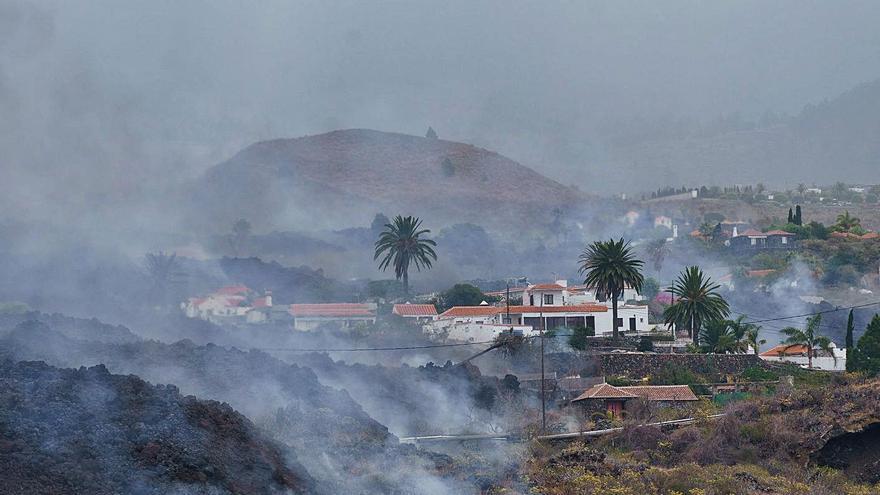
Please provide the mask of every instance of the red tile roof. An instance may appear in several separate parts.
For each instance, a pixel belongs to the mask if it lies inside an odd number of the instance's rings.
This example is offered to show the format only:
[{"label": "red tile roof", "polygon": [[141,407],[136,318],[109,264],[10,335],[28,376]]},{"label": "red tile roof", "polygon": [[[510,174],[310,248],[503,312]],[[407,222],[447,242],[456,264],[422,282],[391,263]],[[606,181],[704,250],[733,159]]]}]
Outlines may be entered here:
[{"label": "red tile roof", "polygon": [[247,286],[240,285],[235,285],[222,287],[216,290],[214,294],[223,295],[232,295],[245,294],[251,291]]},{"label": "red tile roof", "polygon": [[538,284],[530,286],[528,290],[551,290],[556,291],[561,290],[565,290],[565,287],[555,283],[548,283],[544,284]]},{"label": "red tile roof", "polygon": [[447,310],[440,315],[440,318],[471,317],[484,316],[491,316],[504,311],[504,308],[485,305],[480,306],[456,306]]},{"label": "red tile roof", "polygon": [[640,397],[653,401],[697,401],[698,399],[688,385],[656,385],[654,386],[634,386],[618,387],[622,390]]},{"label": "red tile roof", "polygon": [[370,317],[375,316],[374,311],[367,304],[349,303],[329,303],[327,304],[292,304],[290,307],[290,312],[293,316],[298,317],[312,316],[315,317]]},{"label": "red tile roof", "polygon": [[747,271],[747,276],[751,278],[762,278],[777,272],[777,269],[765,269],[761,270],[751,270]]},{"label": "red tile roof", "polygon": [[573,402],[591,399],[628,399],[638,397],[637,395],[628,392],[619,387],[615,387],[606,383],[600,383],[588,389],[576,398],[571,401]]},{"label": "red tile roof", "polygon": [[254,300],[253,307],[255,308],[268,307],[268,298],[266,297],[259,297]]},{"label": "red tile roof", "polygon": [[829,235],[834,238],[851,239],[861,239],[861,237],[855,234],[848,232],[833,232]]},{"label": "red tile roof", "polygon": [[880,235],[876,232],[870,232],[861,236],[861,239],[866,239],[864,240],[873,239],[880,239]]},{"label": "red tile roof", "polygon": [[772,230],[767,232],[764,234],[770,236],[774,235],[791,236],[795,236],[796,234],[780,230]]},{"label": "red tile roof", "polygon": [[[581,304],[579,305],[553,306],[510,306],[510,312],[518,314],[527,313],[560,313],[564,312],[575,313],[583,313],[608,312],[607,306],[600,304]],[[502,312],[506,312],[506,307],[500,307]]]},{"label": "red tile roof", "polygon": [[739,233],[739,236],[758,237],[763,237],[767,235],[768,234],[766,234],[754,229],[747,229],[747,230],[741,233]]},{"label": "red tile roof", "polygon": [[571,401],[573,402],[591,399],[619,399],[642,398],[652,401],[696,401],[698,399],[691,389],[686,385],[642,386],[631,386],[615,387],[606,383],[602,383],[592,387]]},{"label": "red tile roof", "polygon": [[780,344],[760,354],[760,356],[765,357],[799,356],[806,356],[807,352],[807,346],[799,344],[794,345]]},{"label": "red tile roof", "polygon": [[402,316],[436,316],[437,314],[436,307],[432,304],[395,304],[391,313]]}]

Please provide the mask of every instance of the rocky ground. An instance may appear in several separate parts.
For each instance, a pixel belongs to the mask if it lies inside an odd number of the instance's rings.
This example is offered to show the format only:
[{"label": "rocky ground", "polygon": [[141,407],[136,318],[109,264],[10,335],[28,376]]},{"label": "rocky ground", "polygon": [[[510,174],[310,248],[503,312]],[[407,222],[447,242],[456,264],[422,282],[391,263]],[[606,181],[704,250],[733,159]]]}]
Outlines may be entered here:
[{"label": "rocky ground", "polygon": [[39,362],[13,362],[0,360],[0,473],[0,492],[12,494],[101,494],[134,493],[142,494],[199,493],[226,494],[310,493],[318,490],[315,482],[296,460],[260,433],[250,421],[224,404],[181,395],[175,386],[151,385],[136,377],[110,374],[104,366],[75,369],[58,369]]}]

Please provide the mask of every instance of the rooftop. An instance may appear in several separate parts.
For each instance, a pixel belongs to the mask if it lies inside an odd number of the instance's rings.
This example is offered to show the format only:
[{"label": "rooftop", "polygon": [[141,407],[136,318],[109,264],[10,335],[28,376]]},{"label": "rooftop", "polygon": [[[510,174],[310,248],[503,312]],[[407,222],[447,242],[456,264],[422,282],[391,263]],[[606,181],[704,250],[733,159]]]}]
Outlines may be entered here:
[{"label": "rooftop", "polygon": [[432,304],[415,304],[408,303],[404,304],[395,304],[391,313],[401,316],[436,316],[437,312],[436,307]]},{"label": "rooftop", "polygon": [[573,402],[591,399],[617,399],[642,398],[652,401],[696,401],[698,399],[688,385],[663,385],[641,386],[628,386],[616,387],[605,383],[595,385],[571,401]]},{"label": "rooftop", "polygon": [[298,317],[312,316],[313,317],[371,317],[376,315],[370,305],[357,303],[329,303],[327,304],[294,304],[290,305],[290,312],[293,316]]}]

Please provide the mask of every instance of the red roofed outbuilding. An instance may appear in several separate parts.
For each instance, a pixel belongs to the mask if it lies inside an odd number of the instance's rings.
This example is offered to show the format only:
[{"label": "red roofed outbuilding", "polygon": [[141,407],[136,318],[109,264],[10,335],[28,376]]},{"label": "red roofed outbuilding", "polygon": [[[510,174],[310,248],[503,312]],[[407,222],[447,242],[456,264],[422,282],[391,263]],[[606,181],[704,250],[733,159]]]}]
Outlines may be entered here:
[{"label": "red roofed outbuilding", "polygon": [[294,319],[294,330],[309,331],[327,323],[334,323],[343,328],[349,328],[360,323],[367,324],[376,322],[376,304],[350,303],[322,303],[320,304],[291,304],[289,311]]},{"label": "red roofed outbuilding", "polygon": [[395,304],[391,313],[404,318],[420,321],[432,321],[438,319],[438,314],[436,308],[433,304],[416,304],[406,303],[404,304]]}]

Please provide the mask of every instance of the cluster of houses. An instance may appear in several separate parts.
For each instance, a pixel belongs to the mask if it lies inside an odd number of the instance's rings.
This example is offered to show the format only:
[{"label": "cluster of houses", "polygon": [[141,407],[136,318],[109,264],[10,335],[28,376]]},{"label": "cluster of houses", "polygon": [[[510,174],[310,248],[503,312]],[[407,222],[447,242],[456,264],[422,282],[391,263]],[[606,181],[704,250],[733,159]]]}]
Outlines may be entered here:
[{"label": "cluster of houses", "polygon": [[[506,292],[494,306],[486,303],[474,306],[455,306],[439,314],[434,304],[394,304],[392,314],[421,325],[425,332],[438,338],[465,342],[490,341],[504,331],[526,336],[559,328],[591,327],[597,335],[612,332],[611,301],[599,300],[593,290],[584,286],[569,286],[565,279],[551,283],[531,285],[511,291],[511,298],[522,299],[508,304]],[[232,285],[219,288],[207,296],[190,298],[180,306],[187,317],[198,318],[222,324],[245,324],[283,323],[298,331],[310,331],[330,322],[341,328],[349,328],[362,324],[376,323],[377,305],[372,303],[337,303],[273,305],[271,290],[260,294],[243,285]],[[627,287],[619,303],[617,327],[624,332],[640,333],[649,331],[647,306],[642,297],[633,289]]]},{"label": "cluster of houses", "polygon": [[371,303],[287,304],[274,306],[271,291],[266,291],[261,295],[246,286],[238,284],[222,287],[207,296],[190,298],[180,306],[185,315],[191,318],[198,318],[220,324],[262,324],[271,323],[287,325],[297,331],[311,331],[324,324],[331,322],[342,328],[351,328],[359,325],[375,323],[377,306]]}]

